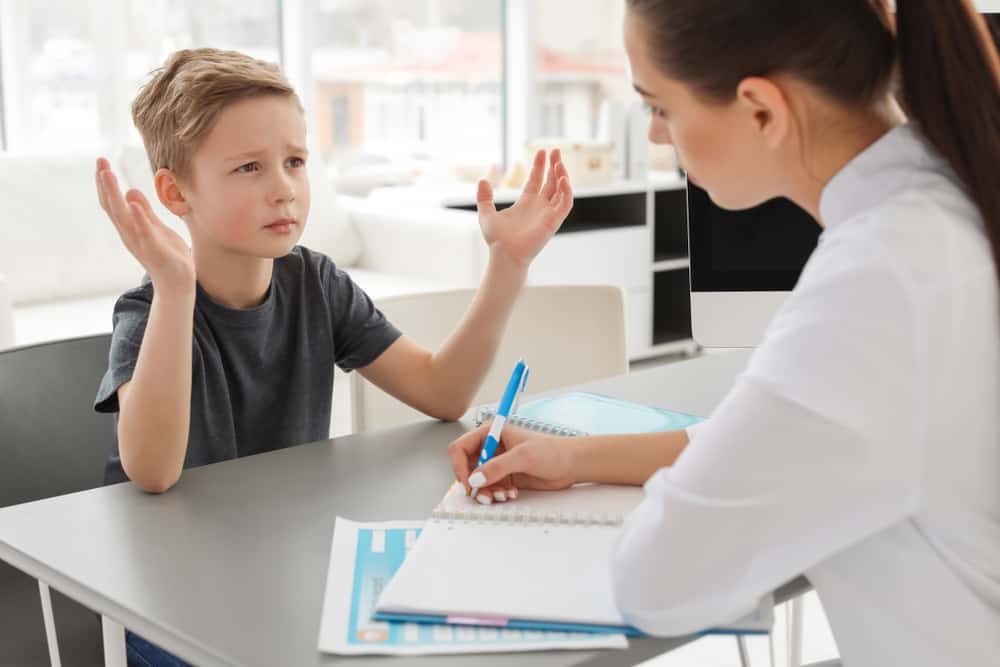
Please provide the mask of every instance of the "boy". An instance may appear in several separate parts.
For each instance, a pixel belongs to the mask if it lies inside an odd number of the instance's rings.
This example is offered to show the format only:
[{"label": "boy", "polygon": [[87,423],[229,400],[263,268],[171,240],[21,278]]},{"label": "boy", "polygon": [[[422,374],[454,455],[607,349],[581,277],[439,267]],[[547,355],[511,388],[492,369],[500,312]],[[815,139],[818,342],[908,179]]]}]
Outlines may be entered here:
[{"label": "boy", "polygon": [[481,229],[491,252],[480,290],[457,329],[435,354],[425,350],[392,327],[358,286],[325,256],[296,245],[309,213],[309,185],[305,169],[305,120],[298,98],[277,67],[235,52],[201,49],[175,52],[142,89],[131,107],[153,170],[157,197],[190,229],[191,247],[157,219],[143,193],[132,189],[123,197],[105,158],[97,159],[98,196],[127,248],[145,268],[151,281],[125,293],[116,304],[110,363],[94,404],[98,411],[117,413],[117,452],[106,464],[105,483],[130,479],[147,492],[162,493],[176,483],[185,468],[328,438],[334,364],[360,373],[383,390],[434,418],[453,420],[464,414],[490,365],[530,263],[567,216],[573,202],[566,171],[555,150],[544,187],[545,152],[539,152],[518,204],[498,214],[487,182],[481,180],[477,196]]},{"label": "boy", "polygon": [[[140,92],[131,109],[153,169],[157,196],[167,209],[184,220],[191,234],[191,247],[157,219],[143,193],[132,189],[123,197],[106,159],[98,159],[96,178],[100,202],[119,232],[125,246],[145,268],[151,281],[125,293],[116,304],[110,362],[94,403],[98,411],[116,413],[117,451],[106,464],[105,483],[130,480],[147,492],[162,493],[175,484],[185,468],[328,438],[334,365],[357,372],[387,392],[430,416],[452,420],[464,414],[490,365],[531,260],[560,226],[573,204],[567,174],[557,152],[552,153],[548,179],[544,185],[545,152],[538,152],[521,200],[500,214],[493,208],[491,187],[482,180],[477,195],[480,226],[491,253],[480,290],[457,329],[435,354],[421,348],[386,321],[366,294],[325,256],[296,245],[309,213],[309,183],[306,175],[305,122],[297,95],[276,67],[236,52],[199,49],[175,52]],[[182,664],[177,659],[129,631],[125,642],[130,664]]]}]

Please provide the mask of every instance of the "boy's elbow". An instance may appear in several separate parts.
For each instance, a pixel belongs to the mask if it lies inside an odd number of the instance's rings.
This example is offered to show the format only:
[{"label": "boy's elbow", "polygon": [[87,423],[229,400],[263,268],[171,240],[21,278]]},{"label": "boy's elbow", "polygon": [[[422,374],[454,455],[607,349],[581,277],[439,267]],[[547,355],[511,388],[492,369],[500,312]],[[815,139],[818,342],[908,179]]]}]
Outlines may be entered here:
[{"label": "boy's elbow", "polygon": [[154,494],[160,494],[164,493],[174,486],[179,479],[179,477],[170,479],[133,480],[138,487],[147,493]]},{"label": "boy's elbow", "polygon": [[430,413],[429,416],[444,421],[451,422],[458,421],[466,412],[467,408],[458,409],[450,406],[441,409],[437,409]]},{"label": "boy's elbow", "polygon": [[460,420],[466,413],[471,405],[471,401],[464,399],[453,399],[438,408],[433,416],[438,419],[451,422]]},{"label": "boy's elbow", "polygon": [[181,470],[172,471],[147,470],[135,469],[135,466],[130,466],[123,460],[123,469],[127,477],[138,487],[145,492],[153,494],[160,494],[166,492],[178,482],[181,474]]}]

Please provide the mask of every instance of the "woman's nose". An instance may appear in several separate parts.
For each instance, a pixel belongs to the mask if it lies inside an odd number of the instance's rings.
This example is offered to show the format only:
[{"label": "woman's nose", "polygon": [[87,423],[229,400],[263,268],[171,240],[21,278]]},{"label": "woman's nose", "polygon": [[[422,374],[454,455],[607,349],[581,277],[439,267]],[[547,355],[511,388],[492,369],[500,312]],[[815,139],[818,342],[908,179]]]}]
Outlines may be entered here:
[{"label": "woman's nose", "polygon": [[672,144],[672,139],[670,134],[664,123],[658,122],[656,118],[652,118],[649,125],[648,138],[651,143],[661,145]]}]

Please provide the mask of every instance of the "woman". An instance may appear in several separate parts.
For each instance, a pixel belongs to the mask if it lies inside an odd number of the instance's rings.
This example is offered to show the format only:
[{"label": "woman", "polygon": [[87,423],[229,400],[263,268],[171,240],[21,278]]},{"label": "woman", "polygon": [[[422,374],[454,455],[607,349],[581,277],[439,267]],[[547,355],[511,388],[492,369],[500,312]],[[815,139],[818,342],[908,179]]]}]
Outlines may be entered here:
[{"label": "woman", "polygon": [[[751,609],[759,597],[805,572],[824,605],[846,666],[978,664],[1000,655],[1000,298],[995,262],[1000,242],[1000,65],[984,23],[967,0],[898,0],[895,22],[883,0],[792,2],[785,0],[629,0],[624,35],[635,87],[651,108],[650,140],[674,145],[688,174],[723,208],[744,208],[784,195],[808,211],[825,227],[820,243],[744,374],[696,435],[692,432],[562,439],[511,429],[504,436],[505,452],[474,472],[470,485],[507,499],[511,488],[560,488],[583,481],[645,485],[646,499],[631,516],[612,559],[617,602],[628,621],[651,634],[681,634],[733,620]],[[459,438],[449,449],[456,475],[468,488],[485,427]],[[898,74],[906,116],[893,99]]]}]

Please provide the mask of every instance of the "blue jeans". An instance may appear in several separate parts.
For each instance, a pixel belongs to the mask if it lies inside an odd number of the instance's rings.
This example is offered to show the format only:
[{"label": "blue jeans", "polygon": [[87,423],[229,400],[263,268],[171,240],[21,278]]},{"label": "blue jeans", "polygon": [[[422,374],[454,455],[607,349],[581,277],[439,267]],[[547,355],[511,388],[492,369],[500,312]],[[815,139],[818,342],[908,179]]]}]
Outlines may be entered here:
[{"label": "blue jeans", "polygon": [[190,667],[189,663],[187,663],[138,635],[126,630],[125,634],[126,654],[128,667]]}]

